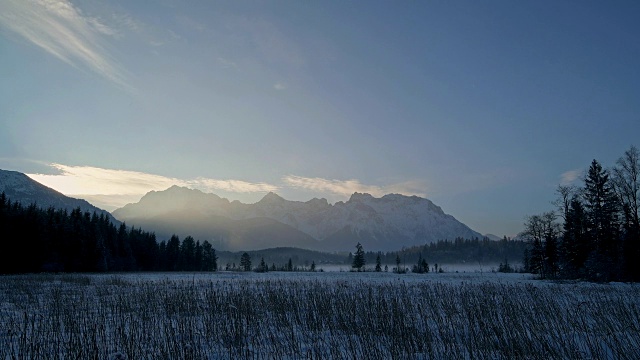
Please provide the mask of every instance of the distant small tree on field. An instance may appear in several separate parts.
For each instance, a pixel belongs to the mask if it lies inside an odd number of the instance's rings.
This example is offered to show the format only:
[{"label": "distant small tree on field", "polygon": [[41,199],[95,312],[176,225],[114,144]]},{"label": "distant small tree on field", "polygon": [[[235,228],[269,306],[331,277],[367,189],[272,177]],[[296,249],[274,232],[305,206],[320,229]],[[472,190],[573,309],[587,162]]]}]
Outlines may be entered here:
[{"label": "distant small tree on field", "polygon": [[498,268],[498,272],[506,273],[510,273],[514,272],[514,271],[513,267],[509,264],[507,259],[505,257],[505,259],[504,263],[500,263]]},{"label": "distant small tree on field", "polygon": [[382,272],[381,261],[380,255],[379,252],[376,258],[376,262],[375,271],[377,272]]},{"label": "distant small tree on field", "polygon": [[316,270],[316,266],[315,261],[312,261],[311,265],[310,266],[310,270],[311,272],[315,272]]},{"label": "distant small tree on field", "polygon": [[250,271],[251,269],[251,259],[250,255],[246,252],[244,252],[241,256],[240,263],[240,267],[245,271]]},{"label": "distant small tree on field", "polygon": [[356,251],[354,256],[353,257],[352,268],[354,268],[358,270],[356,271],[361,271],[365,264],[364,251],[362,245],[358,242],[356,246]]},{"label": "distant small tree on field", "polygon": [[403,269],[405,268],[400,266],[401,262],[401,260],[399,254],[397,254],[396,257],[396,266],[397,264],[395,271],[396,273],[400,273],[401,274],[406,272],[406,269]]},{"label": "distant small tree on field", "polygon": [[429,271],[429,266],[425,259],[423,259],[421,254],[419,254],[418,262],[413,267],[412,272],[417,273],[428,273]]},{"label": "distant small tree on field", "polygon": [[259,265],[255,270],[257,272],[268,272],[268,266],[264,260],[264,258],[261,258],[261,261]]}]

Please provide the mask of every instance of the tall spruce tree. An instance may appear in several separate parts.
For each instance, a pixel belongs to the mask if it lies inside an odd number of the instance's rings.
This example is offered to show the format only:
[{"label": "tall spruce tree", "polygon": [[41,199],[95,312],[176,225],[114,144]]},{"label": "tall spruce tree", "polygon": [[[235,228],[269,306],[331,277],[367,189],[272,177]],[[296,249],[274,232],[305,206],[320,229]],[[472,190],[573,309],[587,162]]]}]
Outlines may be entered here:
[{"label": "tall spruce tree", "polygon": [[352,268],[357,269],[357,271],[362,271],[364,266],[365,266],[366,261],[365,263],[364,251],[362,245],[358,242],[356,246],[356,251],[353,257]]},{"label": "tall spruce tree", "polygon": [[251,269],[252,264],[251,261],[251,256],[246,252],[244,252],[241,256],[240,263],[240,267],[245,271],[250,271]]},{"label": "tall spruce tree", "polygon": [[215,250],[209,242],[205,240],[202,245],[202,271],[217,271],[217,262],[218,258]]},{"label": "tall spruce tree", "polygon": [[619,256],[620,252],[619,243],[618,201],[609,178],[609,174],[594,158],[585,179],[585,186],[583,194],[587,225],[587,234],[595,248],[590,255],[588,269],[592,277],[606,281],[619,275]]}]

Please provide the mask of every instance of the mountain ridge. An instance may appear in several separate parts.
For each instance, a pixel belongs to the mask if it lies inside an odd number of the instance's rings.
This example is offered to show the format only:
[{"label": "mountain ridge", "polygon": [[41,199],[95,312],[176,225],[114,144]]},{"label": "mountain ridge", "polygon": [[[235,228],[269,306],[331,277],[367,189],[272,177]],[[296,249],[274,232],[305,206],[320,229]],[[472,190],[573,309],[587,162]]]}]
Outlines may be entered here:
[{"label": "mountain ridge", "polygon": [[67,196],[32,179],[25,174],[20,172],[0,169],[0,193],[4,192],[6,197],[12,201],[17,201],[26,206],[33,204],[44,209],[51,207],[58,209],[65,209],[69,211],[79,208],[83,212],[97,213],[98,215],[103,214],[116,224],[120,223],[107,211],[99,208],[84,200]]},{"label": "mountain ridge", "polygon": [[[341,201],[331,204],[325,199],[314,198],[304,202],[287,200],[271,191],[256,203],[248,204],[229,200],[218,195],[178,186],[173,186],[163,191],[153,191],[145,194],[138,203],[128,204],[112,212],[115,218],[128,223],[135,221],[137,225],[153,230],[152,217],[156,227],[159,222],[172,223],[175,227],[175,231],[188,234],[190,230],[167,214],[187,210],[206,224],[207,218],[226,219],[236,225],[222,224],[210,227],[211,237],[202,232],[203,240],[213,240],[214,235],[219,229],[233,230],[218,241],[234,250],[234,236],[240,236],[241,229],[238,225],[256,218],[267,218],[285,226],[272,223],[260,230],[278,237],[278,232],[271,229],[276,226],[287,233],[290,241],[285,245],[325,251],[348,251],[359,241],[365,248],[375,251],[388,251],[432,242],[445,239],[482,237],[483,236],[457,220],[428,199],[398,194],[387,194],[379,198],[366,193],[353,193],[346,202]],[[316,243],[310,243],[308,237],[314,239]],[[242,241],[246,246],[252,244]],[[240,238],[235,238],[236,245]],[[260,236],[254,233],[253,237]]]}]

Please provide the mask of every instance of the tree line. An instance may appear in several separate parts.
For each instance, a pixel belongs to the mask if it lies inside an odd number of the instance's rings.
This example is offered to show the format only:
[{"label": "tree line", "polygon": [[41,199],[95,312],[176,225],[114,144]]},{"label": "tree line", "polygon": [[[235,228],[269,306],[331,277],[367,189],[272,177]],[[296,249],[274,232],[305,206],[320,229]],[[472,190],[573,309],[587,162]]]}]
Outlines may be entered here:
[{"label": "tree line", "polygon": [[127,227],[124,222],[118,226],[103,214],[83,212],[78,208],[71,211],[50,207],[46,209],[40,208],[35,203],[26,206],[16,201],[12,202],[3,191],[0,195],[0,230],[4,248],[0,252],[0,273],[59,272],[165,271],[215,271],[217,267],[217,255],[210,243],[197,241],[188,235],[181,241],[175,234],[167,241],[158,242],[154,234],[135,227]]},{"label": "tree line", "polygon": [[640,281],[640,230],[638,197],[640,186],[640,153],[635,146],[631,146],[611,169],[605,169],[595,158],[591,163],[581,186],[569,185],[559,185],[556,190],[557,196],[556,209],[540,214],[527,217],[523,234],[528,240],[529,246],[524,252],[524,270],[546,278],[583,279],[595,281]]},{"label": "tree line", "polygon": [[[467,239],[460,237],[450,240],[442,240],[424,245],[405,248],[399,251],[381,252],[366,252],[364,256],[367,263],[373,264],[379,256],[382,264],[395,264],[399,258],[402,264],[415,264],[421,259],[429,259],[430,262],[443,264],[452,263],[464,263],[475,264],[496,263],[507,260],[513,262],[518,262],[522,260],[522,255],[527,246],[527,241],[511,239],[505,236],[502,240],[495,241],[486,237]],[[351,264],[353,255],[349,254],[346,262]]]}]

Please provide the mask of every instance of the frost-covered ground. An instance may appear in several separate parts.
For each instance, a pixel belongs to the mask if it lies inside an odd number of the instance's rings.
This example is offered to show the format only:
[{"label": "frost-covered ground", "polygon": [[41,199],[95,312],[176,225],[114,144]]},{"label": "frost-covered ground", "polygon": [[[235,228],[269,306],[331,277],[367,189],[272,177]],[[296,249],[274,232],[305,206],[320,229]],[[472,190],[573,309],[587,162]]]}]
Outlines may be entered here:
[{"label": "frost-covered ground", "polygon": [[529,275],[473,272],[415,274],[328,272],[318,273],[167,273],[76,275],[29,275],[0,277],[0,359],[111,359],[335,359],[346,358],[389,359],[640,359],[640,288],[630,284],[555,283],[531,279]]}]

